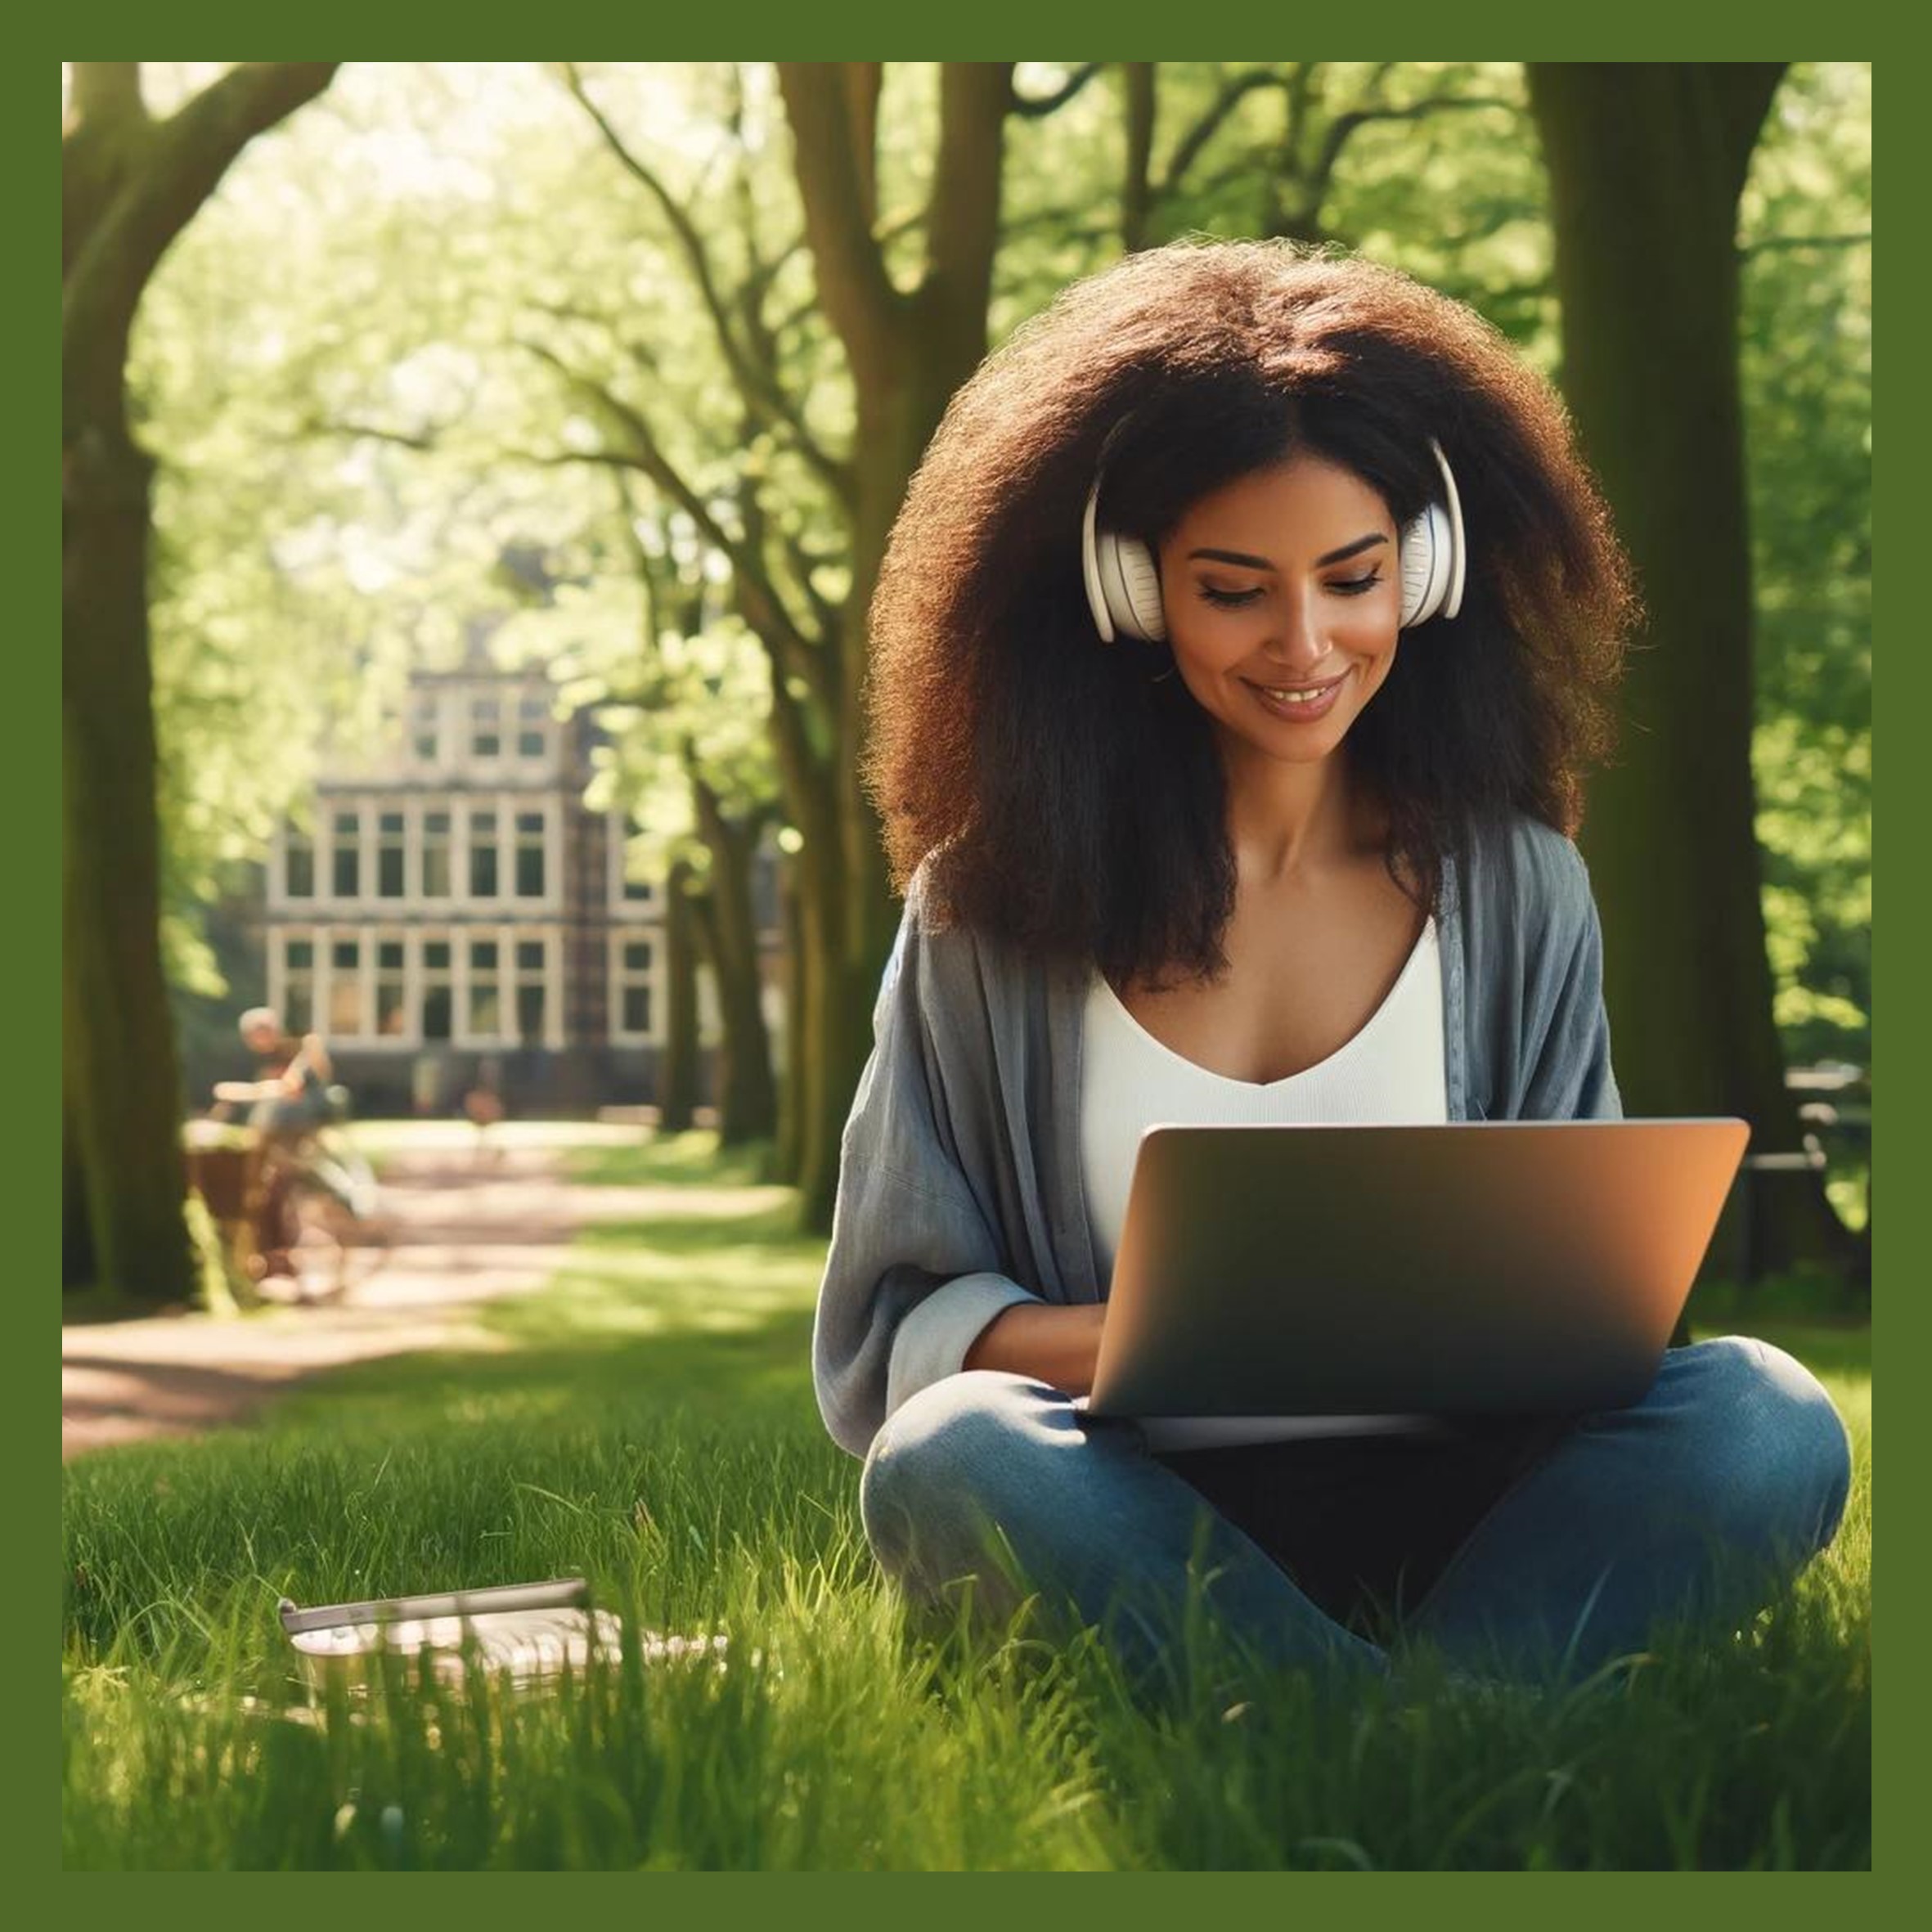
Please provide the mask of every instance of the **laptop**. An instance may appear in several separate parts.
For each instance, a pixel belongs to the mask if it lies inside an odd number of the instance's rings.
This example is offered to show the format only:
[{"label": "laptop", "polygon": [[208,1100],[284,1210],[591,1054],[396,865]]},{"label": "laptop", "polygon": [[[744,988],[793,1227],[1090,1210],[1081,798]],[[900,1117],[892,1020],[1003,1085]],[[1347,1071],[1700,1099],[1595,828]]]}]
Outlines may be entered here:
[{"label": "laptop", "polygon": [[1155,1126],[1140,1141],[1087,1413],[1099,1418],[1322,1418],[1303,1433],[1359,1432],[1420,1419],[1573,1413],[1629,1405],[1651,1386],[1750,1137],[1745,1121],[1723,1119],[1471,1123],[1428,1126]]}]

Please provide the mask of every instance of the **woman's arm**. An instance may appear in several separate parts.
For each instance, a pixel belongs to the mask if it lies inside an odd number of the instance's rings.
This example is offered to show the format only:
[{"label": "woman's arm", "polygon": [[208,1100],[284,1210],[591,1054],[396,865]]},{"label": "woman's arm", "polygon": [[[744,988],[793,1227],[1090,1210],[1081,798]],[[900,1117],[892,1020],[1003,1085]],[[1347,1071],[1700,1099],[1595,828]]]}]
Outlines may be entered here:
[{"label": "woman's arm", "polygon": [[933,1013],[947,999],[984,1000],[975,961],[954,961],[958,984],[942,994],[931,982],[947,950],[968,944],[964,934],[946,933],[933,947],[920,919],[921,882],[915,876],[874,1012],[874,1049],[861,1077],[842,1143],[838,1200],[813,1332],[814,1382],[821,1413],[835,1441],[862,1458],[888,1414],[924,1387],[962,1369],[967,1353],[1009,1308],[1043,1305],[1044,1298],[1007,1272],[1013,1264],[986,1210],[998,1184],[986,1176],[977,1188],[967,1175],[940,1090],[944,1083],[930,1027]]},{"label": "woman's arm", "polygon": [[1104,1313],[1104,1305],[1059,1305],[1026,1303],[1009,1306],[993,1319],[968,1349],[963,1365],[967,1370],[991,1369],[1029,1376],[1073,1395],[1086,1395],[1092,1387]]}]

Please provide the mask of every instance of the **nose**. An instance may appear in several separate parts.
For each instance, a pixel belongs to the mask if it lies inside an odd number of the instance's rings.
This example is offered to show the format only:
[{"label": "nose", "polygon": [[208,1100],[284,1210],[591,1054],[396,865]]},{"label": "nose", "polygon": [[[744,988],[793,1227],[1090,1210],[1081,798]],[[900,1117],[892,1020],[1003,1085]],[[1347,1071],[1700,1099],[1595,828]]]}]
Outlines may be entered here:
[{"label": "nose", "polygon": [[1265,656],[1282,665],[1285,672],[1301,676],[1324,663],[1330,655],[1328,643],[1320,631],[1313,591],[1289,589],[1269,602],[1270,626],[1262,646]]}]

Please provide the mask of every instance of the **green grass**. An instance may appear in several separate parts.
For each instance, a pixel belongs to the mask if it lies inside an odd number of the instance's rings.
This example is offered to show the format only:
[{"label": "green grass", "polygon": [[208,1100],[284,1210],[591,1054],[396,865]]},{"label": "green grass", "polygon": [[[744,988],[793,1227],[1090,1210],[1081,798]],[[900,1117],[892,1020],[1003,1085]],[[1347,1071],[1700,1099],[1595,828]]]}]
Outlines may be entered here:
[{"label": "green grass", "polygon": [[[784,1197],[772,1192],[752,1218],[672,1217],[598,1230],[542,1293],[488,1311],[496,1350],[369,1364],[291,1396],[253,1429],[85,1458],[66,1473],[65,1858],[71,1867],[1857,1867],[1869,1863],[1870,1395],[1867,1331],[1784,1316],[1756,1327],[1818,1369],[1852,1427],[1859,1450],[1853,1500],[1835,1548],[1741,1640],[1665,1639],[1615,1682],[1567,1693],[1483,1698],[1445,1687],[1427,1658],[1368,1688],[1255,1670],[1196,1631],[1183,1696],[1158,1705],[1135,1699],[1097,1646],[1048,1642],[1023,1624],[1003,1638],[914,1630],[874,1575],[856,1515],[856,1466],[824,1439],[811,1397],[806,1351],[821,1247],[788,1234]],[[730,1633],[723,1672],[619,1664],[559,1690],[438,1692],[399,1669],[362,1695],[306,1698],[273,1611],[281,1593],[308,1602],[541,1577],[577,1570],[592,1577],[601,1600],[658,1631]],[[744,1185],[757,1178],[755,1157],[721,1175],[698,1139],[573,1157],[583,1177]]]}]

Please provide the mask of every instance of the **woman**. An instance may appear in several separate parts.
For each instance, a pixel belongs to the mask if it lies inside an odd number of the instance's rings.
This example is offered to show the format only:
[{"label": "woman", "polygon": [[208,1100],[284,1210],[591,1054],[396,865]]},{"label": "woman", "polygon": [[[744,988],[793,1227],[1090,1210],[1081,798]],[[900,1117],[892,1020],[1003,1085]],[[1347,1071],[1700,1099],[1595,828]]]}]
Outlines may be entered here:
[{"label": "woman", "polygon": [[872,780],[907,906],[846,1138],[835,1228],[814,1335],[816,1389],[831,1433],[866,1463],[860,1495],[868,1534],[887,1572],[922,1599],[968,1575],[998,1602],[1013,1570],[1081,1618],[1155,1652],[1193,1578],[1238,1639],[1278,1660],[1341,1654],[1379,1669],[1395,1634],[1431,1638],[1463,1667],[1587,1666],[1640,1646],[1654,1617],[1685,1609],[1743,1618],[1833,1534],[1849,1480],[1845,1432],[1819,1385],[1787,1355],[1736,1337],[1670,1352],[1648,1396],[1629,1410],[1432,1438],[1177,1445],[1082,1415],[1136,1141],[1152,1120],[1427,1121],[1616,1117],[1597,915],[1575,845],[1584,770],[1608,747],[1608,695],[1635,610],[1626,564],[1553,393],[1471,312],[1386,268],[1264,245],[1211,243],[1151,251],[1073,288],[986,362],[953,402],[907,495],[874,605]]}]

